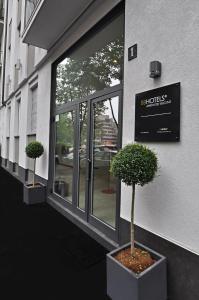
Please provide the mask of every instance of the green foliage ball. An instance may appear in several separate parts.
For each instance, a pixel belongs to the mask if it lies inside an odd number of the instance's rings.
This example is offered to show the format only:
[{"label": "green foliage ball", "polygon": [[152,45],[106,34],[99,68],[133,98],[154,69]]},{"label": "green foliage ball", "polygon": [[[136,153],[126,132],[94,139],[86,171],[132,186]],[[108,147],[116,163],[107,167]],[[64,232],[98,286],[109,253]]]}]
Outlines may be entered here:
[{"label": "green foliage ball", "polygon": [[27,145],[25,150],[28,157],[31,158],[35,159],[39,157],[43,154],[44,150],[43,146],[40,142],[34,141],[32,142],[31,142]]},{"label": "green foliage ball", "polygon": [[111,168],[110,170],[113,175],[118,178],[128,186],[135,184],[141,185],[142,186],[148,183],[153,180],[157,171],[158,166],[157,157],[155,153],[147,147],[143,145],[139,144],[129,144],[119,151],[114,157],[111,162]]}]

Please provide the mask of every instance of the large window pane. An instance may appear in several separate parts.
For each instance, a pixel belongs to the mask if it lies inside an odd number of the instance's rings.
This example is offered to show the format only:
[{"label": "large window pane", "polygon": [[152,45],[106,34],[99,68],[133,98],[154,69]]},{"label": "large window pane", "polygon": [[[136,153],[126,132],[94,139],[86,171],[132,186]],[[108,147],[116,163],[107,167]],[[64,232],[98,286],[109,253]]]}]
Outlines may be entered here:
[{"label": "large window pane", "polygon": [[30,127],[30,131],[31,133],[35,133],[37,128],[37,92],[38,88],[36,87],[32,89],[31,90],[31,110]]},{"label": "large window pane", "polygon": [[26,0],[25,18],[25,26],[26,26],[29,20],[37,6],[37,4],[42,0]]},{"label": "large window pane", "polygon": [[75,115],[73,111],[70,111],[56,116],[56,140],[55,163],[55,175],[54,188],[54,192],[58,194],[69,201],[72,202],[73,179],[74,169],[74,123]]},{"label": "large window pane", "polygon": [[88,108],[87,103],[83,103],[81,104],[80,105],[80,128],[79,147],[79,201],[78,206],[83,210],[85,210],[85,203],[86,189],[85,191],[86,185],[86,175],[87,168],[86,170],[87,164],[87,136]]},{"label": "large window pane", "polygon": [[[26,177],[27,182],[31,184],[33,181],[33,175],[34,165],[34,161],[33,159],[28,157],[27,160],[27,175],[26,173],[27,179]],[[27,145],[32,142],[36,141],[36,136],[35,134],[33,135],[28,135],[27,138]]]},{"label": "large window pane", "polygon": [[113,156],[117,153],[118,127],[118,109],[119,97],[115,97],[94,104],[94,120],[93,149],[92,148],[93,156],[93,169],[92,208],[92,214],[99,219],[115,228],[116,206],[116,180],[110,173],[110,163]]},{"label": "large window pane", "polygon": [[57,67],[56,105],[58,105],[78,99],[80,99],[96,92],[96,91],[100,91],[108,87],[116,85],[120,83],[123,77],[122,71],[123,57],[123,32],[124,16],[122,13],[121,15],[110,21],[108,25],[102,26],[91,35],[89,39],[85,40],[82,44],[74,49]]}]

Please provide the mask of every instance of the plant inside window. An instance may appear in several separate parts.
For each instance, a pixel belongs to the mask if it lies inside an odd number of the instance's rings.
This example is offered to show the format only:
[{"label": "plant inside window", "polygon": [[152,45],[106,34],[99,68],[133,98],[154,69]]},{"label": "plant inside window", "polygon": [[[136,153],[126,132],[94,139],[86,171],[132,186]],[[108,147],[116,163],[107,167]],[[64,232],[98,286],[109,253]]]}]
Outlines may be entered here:
[{"label": "plant inside window", "polygon": [[129,144],[119,151],[112,160],[111,165],[111,172],[114,176],[118,178],[128,186],[132,186],[132,193],[131,216],[131,245],[130,249],[126,249],[122,251],[118,254],[116,258],[124,265],[135,272],[139,273],[154,263],[154,262],[149,253],[140,249],[135,248],[134,217],[135,195],[135,189],[136,185],[143,186],[153,180],[157,171],[158,166],[156,154],[146,146],[139,144]]},{"label": "plant inside window", "polygon": [[25,152],[26,150],[26,155],[30,158],[34,160],[33,177],[33,181],[32,186],[35,187],[35,175],[36,163],[36,159],[40,157],[43,154],[44,150],[43,146],[40,142],[36,141],[34,141],[30,143],[26,146]]}]

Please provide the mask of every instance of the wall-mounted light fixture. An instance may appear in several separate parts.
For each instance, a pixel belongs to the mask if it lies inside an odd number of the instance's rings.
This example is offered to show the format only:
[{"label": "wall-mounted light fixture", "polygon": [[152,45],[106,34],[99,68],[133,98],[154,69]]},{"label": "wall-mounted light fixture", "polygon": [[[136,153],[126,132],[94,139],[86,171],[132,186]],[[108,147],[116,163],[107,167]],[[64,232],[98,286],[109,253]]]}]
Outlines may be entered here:
[{"label": "wall-mounted light fixture", "polygon": [[150,64],[150,70],[149,77],[152,78],[156,78],[161,76],[161,62],[157,61],[151,61]]}]

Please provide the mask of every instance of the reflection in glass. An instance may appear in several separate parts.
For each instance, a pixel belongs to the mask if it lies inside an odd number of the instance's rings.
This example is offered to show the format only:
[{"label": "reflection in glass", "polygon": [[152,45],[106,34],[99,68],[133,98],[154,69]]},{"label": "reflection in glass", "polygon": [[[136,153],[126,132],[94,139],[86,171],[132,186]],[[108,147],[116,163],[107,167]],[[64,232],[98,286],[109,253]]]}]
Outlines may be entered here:
[{"label": "reflection in glass", "polygon": [[55,175],[54,188],[54,192],[58,194],[72,203],[72,191],[73,183],[74,161],[74,123],[75,115],[73,111],[69,111],[71,112],[66,112],[56,116],[56,139],[55,162]]},{"label": "reflection in glass", "polygon": [[88,110],[87,103],[84,103],[80,104],[80,126],[79,124],[80,128],[79,149],[79,202],[78,206],[83,210],[85,210],[85,196],[86,176],[86,170],[87,152],[86,154],[87,146],[87,126]]},{"label": "reflection in glass", "polygon": [[75,48],[57,67],[56,103],[57,105],[83,98],[98,91],[100,91],[108,87],[116,85],[120,83],[123,77],[122,71],[123,57],[123,34],[124,16],[123,13],[121,15],[110,21],[108,25],[103,26],[81,45]]},{"label": "reflection in glass", "polygon": [[110,162],[113,157],[117,152],[118,148],[117,144],[118,136],[118,108],[119,98],[115,97],[94,104],[94,122],[93,145],[92,153],[93,155],[93,173],[92,177],[93,181],[92,192],[92,214],[99,219],[115,228],[116,210],[116,180],[110,173]]}]

